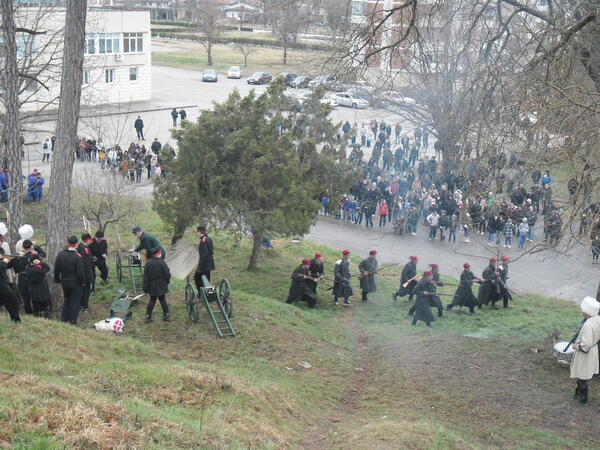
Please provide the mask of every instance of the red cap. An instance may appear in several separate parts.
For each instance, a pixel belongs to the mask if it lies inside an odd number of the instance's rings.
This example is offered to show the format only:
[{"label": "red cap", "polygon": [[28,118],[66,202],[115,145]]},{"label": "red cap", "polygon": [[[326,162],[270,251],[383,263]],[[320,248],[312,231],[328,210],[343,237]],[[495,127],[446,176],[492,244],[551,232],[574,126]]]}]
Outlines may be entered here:
[{"label": "red cap", "polygon": [[305,265],[310,265],[310,260],[306,258],[302,260],[302,264]]},{"label": "red cap", "polygon": [[432,276],[433,274],[433,272],[431,271],[426,271],[425,273],[424,271],[424,276]]},{"label": "red cap", "polygon": [[437,270],[439,269],[439,265],[437,264],[432,264],[430,265],[432,270]]},{"label": "red cap", "polygon": [[324,255],[320,253],[316,253],[314,257],[318,259],[318,258],[322,258],[323,256]]},{"label": "red cap", "polygon": [[369,255],[376,255],[377,253],[377,251],[375,250],[371,250],[369,253]]},{"label": "red cap", "polygon": [[158,249],[160,250],[158,250],[152,255],[155,257],[156,257],[160,258],[162,255],[162,250]]},{"label": "red cap", "polygon": [[466,261],[463,265],[464,268],[469,268],[470,266],[471,265],[467,262]]},{"label": "red cap", "polygon": [[343,255],[347,255],[350,254],[350,251],[346,249],[347,250],[343,250]]},{"label": "red cap", "polygon": [[509,256],[505,255],[502,255],[501,258],[503,261],[509,260],[510,259]]},{"label": "red cap", "polygon": [[78,243],[77,242],[72,244],[70,243],[68,243],[68,247],[74,248],[72,247],[77,247]]},{"label": "red cap", "polygon": [[409,259],[413,261],[417,261],[418,259],[418,257],[416,256],[410,256]]},{"label": "red cap", "polygon": [[492,258],[488,261],[491,263],[496,263],[497,261],[497,259],[496,258]]}]

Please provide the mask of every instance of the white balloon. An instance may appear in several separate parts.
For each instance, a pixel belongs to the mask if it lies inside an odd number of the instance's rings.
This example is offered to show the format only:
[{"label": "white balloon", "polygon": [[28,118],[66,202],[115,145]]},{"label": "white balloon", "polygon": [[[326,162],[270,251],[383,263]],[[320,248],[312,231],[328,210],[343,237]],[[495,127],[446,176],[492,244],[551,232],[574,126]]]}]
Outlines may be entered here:
[{"label": "white balloon", "polygon": [[7,233],[8,229],[4,222],[0,222],[0,234],[5,235]]},{"label": "white balloon", "polygon": [[31,225],[27,224],[24,224],[26,225],[21,226],[18,231],[19,234],[22,239],[28,239],[30,238],[34,235],[34,231]]}]

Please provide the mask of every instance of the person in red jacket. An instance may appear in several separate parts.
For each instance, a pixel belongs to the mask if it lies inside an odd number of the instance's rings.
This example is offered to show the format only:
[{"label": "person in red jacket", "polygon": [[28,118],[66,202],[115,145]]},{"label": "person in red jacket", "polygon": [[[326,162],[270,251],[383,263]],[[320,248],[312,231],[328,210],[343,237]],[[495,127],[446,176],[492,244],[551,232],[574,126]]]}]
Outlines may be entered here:
[{"label": "person in red jacket", "polygon": [[389,209],[386,201],[382,201],[379,207],[379,208],[378,212],[380,216],[379,223],[379,227],[381,227],[386,225],[386,220],[389,213]]}]

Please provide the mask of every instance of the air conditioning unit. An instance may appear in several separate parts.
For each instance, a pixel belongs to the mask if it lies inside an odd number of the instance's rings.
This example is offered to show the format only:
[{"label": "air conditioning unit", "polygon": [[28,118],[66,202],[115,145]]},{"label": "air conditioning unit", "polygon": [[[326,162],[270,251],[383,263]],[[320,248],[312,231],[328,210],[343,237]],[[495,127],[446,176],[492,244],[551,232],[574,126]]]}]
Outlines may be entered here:
[{"label": "air conditioning unit", "polygon": [[122,54],[116,54],[115,59],[117,60],[115,61],[120,61],[124,60],[124,55]]}]

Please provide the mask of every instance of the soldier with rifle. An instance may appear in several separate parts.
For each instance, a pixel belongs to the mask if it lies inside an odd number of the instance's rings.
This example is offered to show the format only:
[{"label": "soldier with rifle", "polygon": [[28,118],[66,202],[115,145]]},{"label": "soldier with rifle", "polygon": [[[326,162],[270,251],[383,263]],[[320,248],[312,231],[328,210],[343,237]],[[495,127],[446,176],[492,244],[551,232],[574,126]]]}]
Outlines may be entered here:
[{"label": "soldier with rifle", "polygon": [[333,287],[334,305],[339,305],[339,298],[343,298],[344,305],[350,306],[353,304],[348,300],[353,294],[351,283],[350,260],[350,251],[345,249],[342,253],[342,258],[335,263],[334,270],[334,283]]},{"label": "soldier with rifle", "polygon": [[481,284],[482,280],[477,278],[470,269],[471,265],[466,261],[463,265],[464,269],[460,277],[460,284],[456,291],[452,303],[446,307],[449,310],[456,306],[465,306],[469,308],[469,313],[474,314],[475,312],[474,307],[480,305],[477,299],[472,292],[472,286],[474,282]]},{"label": "soldier with rifle", "polygon": [[497,309],[495,303],[499,298],[499,285],[498,287],[499,274],[496,267],[497,259],[492,257],[489,261],[489,265],[485,268],[482,274],[482,282],[479,289],[478,298],[479,308],[482,305],[486,305],[491,302],[492,304],[492,308]]},{"label": "soldier with rifle", "polygon": [[315,253],[314,258],[310,262],[309,271],[309,275],[313,278],[306,281],[308,285],[315,294],[317,294],[317,290],[318,282],[324,280],[324,263],[323,254],[319,253]]},{"label": "soldier with rifle", "polygon": [[[509,308],[508,304],[509,300],[512,300],[512,296],[507,286],[508,274],[508,267],[510,260],[508,256],[502,255],[500,261],[501,263],[498,267],[498,296],[502,299],[504,308]],[[494,305],[494,303],[491,304]]]},{"label": "soldier with rifle", "polygon": [[436,295],[436,287],[433,281],[433,273],[430,271],[426,271],[423,275],[422,279],[415,285],[414,294],[416,295],[415,310],[412,322],[413,327],[420,320],[426,323],[430,327],[435,318],[430,307],[431,297]]},{"label": "soldier with rifle", "polygon": [[362,293],[362,301],[365,302],[368,300],[368,294],[377,291],[376,280],[375,275],[376,277],[378,263],[376,258],[377,252],[376,250],[371,250],[368,257],[362,260],[359,266],[360,274],[359,276]]},{"label": "soldier with rifle", "polygon": [[409,301],[412,300],[414,293],[414,289],[418,281],[417,278],[416,268],[418,260],[418,256],[410,256],[409,263],[405,265],[402,271],[399,290],[393,293],[393,299],[395,302],[398,296],[403,297],[401,296],[409,295]]},{"label": "soldier with rifle", "polygon": [[317,298],[316,294],[306,282],[315,280],[309,275],[310,259],[303,259],[301,264],[294,270],[291,276],[292,281],[286,303],[291,304],[297,301],[306,301],[309,308],[315,308]]}]

